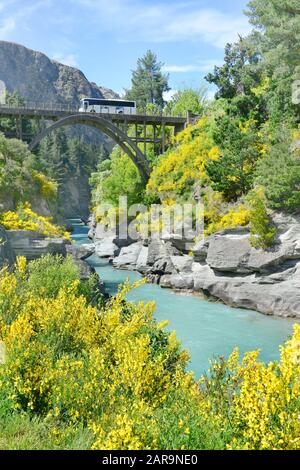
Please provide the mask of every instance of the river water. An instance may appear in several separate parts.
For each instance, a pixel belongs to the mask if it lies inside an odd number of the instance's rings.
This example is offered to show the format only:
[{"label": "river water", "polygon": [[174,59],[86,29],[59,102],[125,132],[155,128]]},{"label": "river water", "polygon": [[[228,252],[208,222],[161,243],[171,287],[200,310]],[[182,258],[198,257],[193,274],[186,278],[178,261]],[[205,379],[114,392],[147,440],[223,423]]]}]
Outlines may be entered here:
[{"label": "river water", "polygon": [[[195,376],[198,377],[209,368],[209,359],[222,355],[228,356],[236,345],[242,353],[252,350],[261,349],[261,359],[267,362],[279,359],[279,345],[283,343],[292,332],[293,320],[270,317],[253,311],[228,307],[221,303],[205,301],[195,296],[179,294],[152,284],[146,284],[131,292],[128,296],[128,300],[137,301],[141,300],[146,301],[154,300],[156,304],[156,311],[155,316],[158,321],[169,320],[169,330],[176,330],[178,338],[182,341],[183,347],[189,350],[191,358],[189,368],[195,372]],[[140,273],[116,270],[106,261],[94,255],[87,260],[95,269],[104,282],[108,293],[113,294],[117,291],[118,285],[128,278],[133,282],[141,278]],[[74,230],[72,237],[76,243],[81,244],[91,242],[87,237],[88,228],[76,220],[71,220]]]}]

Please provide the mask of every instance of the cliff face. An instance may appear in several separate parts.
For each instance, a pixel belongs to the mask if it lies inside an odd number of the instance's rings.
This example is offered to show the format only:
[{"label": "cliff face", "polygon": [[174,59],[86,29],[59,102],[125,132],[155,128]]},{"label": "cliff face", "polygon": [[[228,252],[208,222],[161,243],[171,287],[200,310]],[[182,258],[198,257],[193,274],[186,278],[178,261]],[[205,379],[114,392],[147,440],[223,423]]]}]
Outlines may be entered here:
[{"label": "cliff face", "polygon": [[21,45],[4,41],[0,41],[0,79],[4,84],[6,89],[10,92],[18,90],[22,97],[29,101],[35,101],[45,103],[64,103],[77,106],[81,98],[88,96],[99,98],[115,98],[119,96],[111,90],[89,82],[83,73],[76,68],[64,65],[50,59],[44,54],[27,48]]}]

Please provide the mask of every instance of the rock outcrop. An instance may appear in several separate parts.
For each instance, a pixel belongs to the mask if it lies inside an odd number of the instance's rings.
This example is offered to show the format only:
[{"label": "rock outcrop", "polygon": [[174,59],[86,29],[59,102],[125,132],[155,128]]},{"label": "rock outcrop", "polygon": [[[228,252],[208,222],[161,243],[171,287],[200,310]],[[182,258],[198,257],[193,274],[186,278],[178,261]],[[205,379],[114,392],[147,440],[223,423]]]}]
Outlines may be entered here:
[{"label": "rock outcrop", "polygon": [[145,242],[140,241],[118,251],[116,246],[114,256],[111,249],[111,257],[116,268],[135,270],[146,276],[150,282],[157,283],[163,287],[192,292],[219,299],[230,306],[256,310],[268,315],[300,318],[300,218],[276,214],[274,221],[278,230],[278,241],[275,247],[266,251],[253,248],[249,240],[249,232],[244,228],[224,231],[213,235],[195,244],[192,249],[193,255],[181,255],[178,249],[178,240],[172,242],[172,237],[167,240],[149,240]]},{"label": "rock outcrop", "polygon": [[66,245],[66,253],[72,256],[75,260],[79,260],[81,261],[85,260],[91,256],[95,253],[95,248],[94,244],[70,245]]},{"label": "rock outcrop", "polygon": [[[23,256],[29,261],[37,259],[44,255],[49,254],[65,256],[71,256],[79,269],[80,277],[81,280],[87,280],[91,274],[95,274],[96,270],[85,261],[89,257],[94,254],[95,248],[93,244],[73,245],[70,241],[58,238],[50,238],[35,232],[20,230],[13,230],[7,231],[0,225],[0,268],[7,266],[13,266],[17,256]],[[95,295],[105,295],[104,284],[98,276],[98,280]]]},{"label": "rock outcrop", "polygon": [[119,255],[113,259],[113,264],[115,268],[122,269],[132,270],[136,269],[137,261],[141,252],[142,248],[142,244],[141,242],[137,242],[127,247],[123,247],[120,251]]},{"label": "rock outcrop", "polygon": [[67,256],[67,245],[71,245],[70,241],[59,238],[48,238],[44,235],[34,232],[23,230],[10,230],[6,232],[8,241],[9,241],[11,248],[16,256],[23,256],[30,261],[49,253],[54,254],[58,254],[63,256]]}]

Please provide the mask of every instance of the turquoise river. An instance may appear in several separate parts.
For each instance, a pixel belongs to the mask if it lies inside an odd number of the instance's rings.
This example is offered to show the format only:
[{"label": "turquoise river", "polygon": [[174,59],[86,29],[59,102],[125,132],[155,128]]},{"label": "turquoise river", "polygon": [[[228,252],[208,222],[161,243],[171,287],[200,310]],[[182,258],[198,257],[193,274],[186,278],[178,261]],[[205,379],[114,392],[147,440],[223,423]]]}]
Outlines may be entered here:
[{"label": "turquoise river", "polygon": [[[192,295],[185,295],[176,293],[170,290],[163,289],[156,285],[146,284],[129,293],[128,300],[137,301],[141,300],[146,301],[154,300],[156,304],[156,311],[155,316],[157,320],[169,320],[168,329],[176,330],[178,338],[182,341],[183,347],[189,350],[191,358],[189,368],[194,371],[197,377],[209,368],[209,359],[222,355],[228,356],[236,345],[242,353],[252,350],[261,349],[261,359],[267,362],[279,359],[279,345],[283,343],[291,333],[294,320],[271,317],[249,310],[231,308],[217,302],[209,302]],[[118,285],[128,278],[132,281],[138,280],[141,276],[135,272],[115,270],[107,261],[93,255],[87,260],[95,269],[104,282],[108,293],[113,294],[117,291]],[[81,244],[90,242],[87,236],[88,229],[76,220],[72,220],[74,230],[72,237],[76,243]]]}]

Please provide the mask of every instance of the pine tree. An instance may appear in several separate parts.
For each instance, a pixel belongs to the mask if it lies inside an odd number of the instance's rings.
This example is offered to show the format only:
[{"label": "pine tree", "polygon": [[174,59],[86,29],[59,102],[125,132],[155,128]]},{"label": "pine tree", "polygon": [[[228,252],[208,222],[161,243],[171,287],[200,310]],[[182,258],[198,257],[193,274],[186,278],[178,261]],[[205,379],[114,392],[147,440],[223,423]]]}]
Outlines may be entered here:
[{"label": "pine tree", "polygon": [[132,74],[132,85],[131,89],[126,91],[126,98],[136,101],[138,109],[145,109],[148,103],[156,105],[161,109],[164,105],[163,93],[170,89],[168,85],[168,75],[163,74],[162,71],[163,63],[158,61],[156,54],[149,50],[148,50],[144,56],[137,61],[137,68]]},{"label": "pine tree", "polygon": [[271,209],[299,213],[300,207],[300,150],[296,144],[294,151],[291,148],[291,141],[289,135],[289,131],[282,128],[276,135],[277,141],[273,146],[268,156],[261,161],[258,168],[258,173],[257,182],[265,187],[265,191],[268,205]]},{"label": "pine tree", "polygon": [[[35,122],[27,118],[23,117],[21,123],[15,118],[0,118],[0,129],[3,133],[9,137],[19,137],[20,126],[21,124],[22,134],[30,140],[30,136],[34,135],[37,127]],[[5,100],[6,104],[16,108],[21,107],[25,105],[25,101],[17,90],[12,93],[6,92]]]}]

